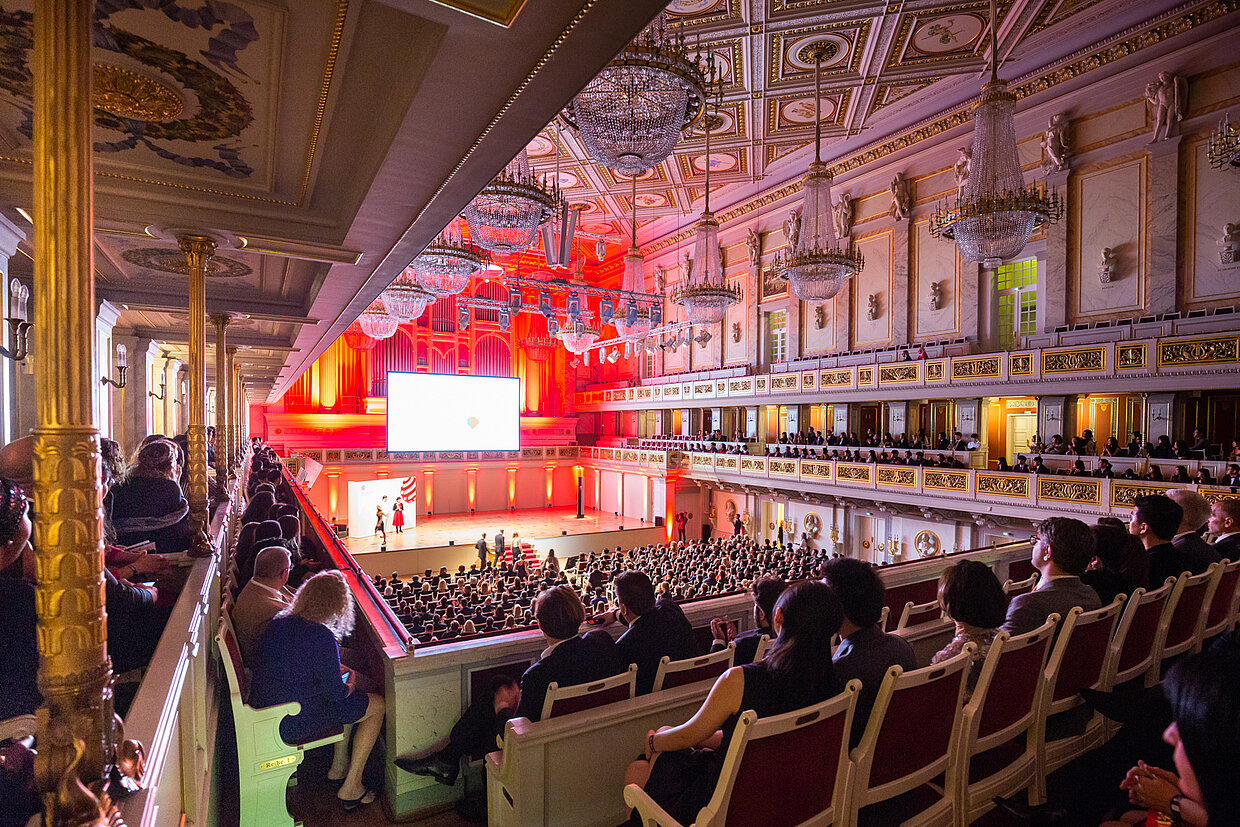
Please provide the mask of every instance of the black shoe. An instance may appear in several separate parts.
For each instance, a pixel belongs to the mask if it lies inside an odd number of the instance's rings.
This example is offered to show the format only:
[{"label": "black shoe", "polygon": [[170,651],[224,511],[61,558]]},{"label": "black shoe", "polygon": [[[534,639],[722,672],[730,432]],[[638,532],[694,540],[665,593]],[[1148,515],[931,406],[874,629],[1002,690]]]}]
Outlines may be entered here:
[{"label": "black shoe", "polygon": [[1032,806],[1010,799],[995,797],[993,801],[999,809],[1015,819],[1018,823],[1030,825],[1034,827],[1059,827],[1067,824],[1068,814],[1065,809],[1047,804]]},{"label": "black shoe", "polygon": [[459,773],[459,761],[454,763],[446,760],[437,753],[419,759],[403,756],[395,758],[394,762],[398,768],[413,774],[432,777],[439,783],[449,786],[454,786]]}]

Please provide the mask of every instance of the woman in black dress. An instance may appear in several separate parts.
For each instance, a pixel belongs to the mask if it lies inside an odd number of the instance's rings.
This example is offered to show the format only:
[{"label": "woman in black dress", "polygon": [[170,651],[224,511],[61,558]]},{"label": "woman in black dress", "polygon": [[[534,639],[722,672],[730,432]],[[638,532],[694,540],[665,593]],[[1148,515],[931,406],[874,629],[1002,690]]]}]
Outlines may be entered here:
[{"label": "woman in black dress", "polygon": [[782,594],[774,609],[773,626],[778,638],[764,660],[729,669],[716,682],[702,707],[683,725],[648,732],[645,757],[629,766],[624,781],[638,784],[664,809],[684,825],[692,822],[713,793],[731,737],[742,711],[753,709],[760,718],[789,712],[824,701],[843,689],[832,667],[830,641],[844,620],[840,601],[828,585],[815,580],[794,585]]}]

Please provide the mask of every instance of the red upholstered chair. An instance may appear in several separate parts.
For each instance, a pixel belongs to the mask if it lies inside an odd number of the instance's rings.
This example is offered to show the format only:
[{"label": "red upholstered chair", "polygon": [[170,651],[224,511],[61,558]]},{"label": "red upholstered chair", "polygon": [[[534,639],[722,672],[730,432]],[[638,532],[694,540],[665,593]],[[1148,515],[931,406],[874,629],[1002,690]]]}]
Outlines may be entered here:
[{"label": "red upholstered chair", "polygon": [[540,719],[544,720],[598,707],[618,701],[630,699],[635,695],[637,668],[635,664],[630,664],[628,670],[601,681],[560,688],[556,682],[551,682],[547,689]]},{"label": "red upholstered chair", "polygon": [[1129,600],[1119,623],[1112,644],[1112,649],[1115,656],[1111,664],[1114,671],[1109,680],[1109,688],[1118,687],[1127,682],[1147,675],[1152,664],[1157,662],[1158,628],[1164,617],[1164,612],[1169,617],[1174,608],[1170,601],[1175,587],[1176,578],[1168,578],[1162,587],[1149,592],[1138,588]]},{"label": "red upholstered chair", "polygon": [[733,641],[725,649],[702,656],[672,662],[668,656],[663,656],[660,661],[653,685],[653,692],[703,681],[715,679],[733,665],[735,646]]},{"label": "red upholstered chair", "polygon": [[1010,579],[1006,580],[1002,587],[1004,592],[1009,598],[1030,592],[1035,588],[1040,574],[1036,571],[1034,574],[1020,581],[1015,581]]},{"label": "red upholstered chair", "polygon": [[955,774],[956,824],[963,827],[992,808],[994,796],[1010,796],[1032,787],[1036,800],[1037,747],[1042,731],[1043,698],[1048,682],[1046,665],[1058,617],[1052,614],[1042,627],[1011,639],[1006,633],[1000,633],[989,650],[971,698],[964,706],[960,736],[955,754]]},{"label": "red upholstered chair", "polygon": [[[1120,595],[1110,605],[1085,613],[1080,607],[1073,608],[1063,620],[1048,660],[1045,673],[1049,685],[1044,697],[1043,729],[1050,716],[1070,711],[1084,702],[1079,693],[1084,689],[1108,690],[1112,671],[1111,662],[1114,656],[1111,645],[1119,619],[1125,608],[1124,596]],[[1052,771],[1101,743],[1105,733],[1104,718],[1095,711],[1079,734],[1047,742],[1045,734],[1037,740],[1037,799],[1045,798],[1045,777]]]},{"label": "red upholstered chair", "polygon": [[1240,560],[1234,561],[1224,560],[1221,565],[1220,579],[1210,603],[1201,637],[1197,642],[1193,651],[1201,651],[1203,641],[1228,630],[1235,624],[1236,616],[1240,602]]},{"label": "red upholstered chair", "polygon": [[939,621],[944,617],[943,610],[937,599],[919,605],[912,602],[905,603],[896,627],[896,631]]},{"label": "red upholstered chair", "polygon": [[[951,760],[959,733],[966,674],[975,648],[970,643],[961,654],[939,664],[905,673],[898,665],[889,668],[879,690],[861,741],[851,754],[853,769],[843,824],[855,825],[862,808],[909,793],[915,793],[918,807],[923,797],[930,802],[913,817],[905,821],[904,825],[948,825],[953,823],[955,798],[950,792],[956,786],[954,766]],[[940,789],[928,783],[945,773],[944,789]]]},{"label": "red upholstered chair", "polygon": [[[861,682],[852,680],[840,695],[816,705],[782,715],[759,719],[751,709],[742,713],[731,739],[716,788],[708,804],[700,810],[694,822],[697,827],[723,827],[727,825],[760,825],[764,827],[807,827],[841,822],[849,772],[848,737]],[[677,821],[656,804],[639,786],[629,784],[624,791],[625,803],[636,808],[645,827],[680,827]]]},{"label": "red upholstered chair", "polygon": [[1176,583],[1168,603],[1174,607],[1172,611],[1164,613],[1160,621],[1154,650],[1157,654],[1150,666],[1146,679],[1147,686],[1161,681],[1163,664],[1168,659],[1188,652],[1199,645],[1213,597],[1223,571],[1220,563],[1213,563],[1201,575],[1182,575]]}]

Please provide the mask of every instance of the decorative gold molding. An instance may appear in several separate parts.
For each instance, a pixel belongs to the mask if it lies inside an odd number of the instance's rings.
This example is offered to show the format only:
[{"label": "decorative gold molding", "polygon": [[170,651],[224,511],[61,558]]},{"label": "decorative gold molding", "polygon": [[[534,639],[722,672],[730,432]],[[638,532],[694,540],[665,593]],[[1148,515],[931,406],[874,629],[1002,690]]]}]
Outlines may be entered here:
[{"label": "decorative gold molding", "polygon": [[740,471],[743,473],[751,472],[766,473],[766,458],[741,457],[740,464]]},{"label": "decorative gold molding", "polygon": [[1158,343],[1158,367],[1177,367],[1235,362],[1240,360],[1240,337],[1229,335]]},{"label": "decorative gold molding", "polygon": [[879,372],[879,385],[902,384],[916,382],[920,379],[918,363],[912,362],[890,366],[881,366]]},{"label": "decorative gold molding", "polygon": [[855,482],[868,484],[871,480],[871,476],[872,466],[868,464],[852,464],[837,462],[836,467],[836,477],[837,481],[846,482]]},{"label": "decorative gold molding", "polygon": [[832,477],[832,467],[830,462],[818,460],[802,460],[801,465],[801,475],[802,479],[810,478],[813,481],[829,481]]},{"label": "decorative gold molding", "polygon": [[1009,377],[1018,376],[1031,376],[1033,373],[1033,361],[1032,354],[1025,353],[1023,354],[1010,354],[1008,358],[1009,362],[1008,367],[1008,373]]},{"label": "decorative gold molding", "polygon": [[873,385],[875,373],[873,367],[857,367],[857,386],[866,386]]},{"label": "decorative gold molding", "polygon": [[780,460],[774,459],[768,459],[768,474],[773,475],[791,477],[797,476],[797,460],[785,459]]},{"label": "decorative gold molding", "polygon": [[1144,343],[1138,344],[1121,344],[1117,346],[1116,357],[1116,369],[1143,369],[1147,367],[1148,346]]},{"label": "decorative gold molding", "polygon": [[1079,478],[1062,479],[1038,475],[1038,499],[1084,504],[1101,504],[1101,482],[1097,480],[1091,480]]},{"label": "decorative gold molding", "polygon": [[879,466],[877,470],[877,484],[888,485],[902,487],[916,487],[916,473],[915,469],[887,466]]},{"label": "decorative gold molding", "polygon": [[1112,480],[1111,487],[1111,507],[1132,506],[1136,498],[1148,495],[1160,495],[1177,486],[1170,484],[1164,485],[1156,483],[1142,482],[1128,482],[1117,480]]},{"label": "decorative gold molding", "polygon": [[976,491],[979,495],[983,494],[1016,498],[1029,498],[1029,475],[1016,475],[977,473]]},{"label": "decorative gold molding", "polygon": [[1101,372],[1106,370],[1106,346],[1079,348],[1070,350],[1050,351],[1042,352],[1041,374],[1088,373]]},{"label": "decorative gold molding", "polygon": [[928,489],[958,492],[968,492],[969,473],[965,471],[945,470],[933,470],[927,469],[922,471],[922,489]]},{"label": "decorative gold molding", "polygon": [[926,381],[931,382],[945,381],[945,360],[926,361]]},{"label": "decorative gold molding", "polygon": [[843,368],[845,369],[827,370],[820,371],[818,387],[823,388],[834,388],[844,386],[851,386],[853,383],[853,368]]},{"label": "decorative gold molding", "polygon": [[952,358],[951,363],[951,379],[969,379],[998,378],[1000,374],[1000,361],[997,355],[966,358]]}]

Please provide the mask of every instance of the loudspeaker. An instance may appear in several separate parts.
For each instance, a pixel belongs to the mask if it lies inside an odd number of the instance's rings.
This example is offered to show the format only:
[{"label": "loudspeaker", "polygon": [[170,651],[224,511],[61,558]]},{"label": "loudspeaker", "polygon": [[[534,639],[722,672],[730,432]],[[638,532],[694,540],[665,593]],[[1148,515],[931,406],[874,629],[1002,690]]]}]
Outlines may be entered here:
[{"label": "loudspeaker", "polygon": [[660,527],[664,526],[665,522],[664,517],[660,516],[654,516],[654,527]]}]

